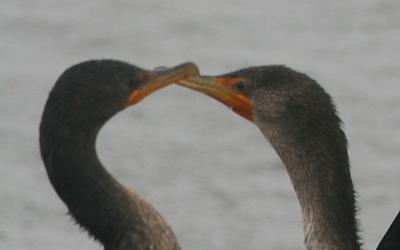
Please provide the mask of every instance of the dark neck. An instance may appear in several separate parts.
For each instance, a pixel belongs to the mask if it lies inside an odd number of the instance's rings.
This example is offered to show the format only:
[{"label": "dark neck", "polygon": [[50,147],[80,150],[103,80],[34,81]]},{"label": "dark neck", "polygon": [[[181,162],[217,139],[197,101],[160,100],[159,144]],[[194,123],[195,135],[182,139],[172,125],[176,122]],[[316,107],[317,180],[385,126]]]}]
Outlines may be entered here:
[{"label": "dark neck", "polygon": [[323,249],[336,250],[355,250],[360,248],[357,232],[357,223],[355,217],[355,204],[354,191],[349,168],[346,137],[338,126],[330,124],[320,129],[296,131],[283,128],[261,128],[262,132],[269,140],[286,166],[288,172],[298,197],[302,211],[304,224],[305,242],[308,250],[319,250]]},{"label": "dark neck", "polygon": [[127,190],[108,173],[98,159],[95,149],[96,136],[101,126],[79,125],[71,123],[66,119],[57,119],[57,115],[50,111],[45,111],[40,128],[40,143],[42,156],[51,182],[60,198],[64,201],[75,220],[108,249],[145,249],[166,250],[179,249],[176,239],[172,231],[155,209],[137,195]]}]

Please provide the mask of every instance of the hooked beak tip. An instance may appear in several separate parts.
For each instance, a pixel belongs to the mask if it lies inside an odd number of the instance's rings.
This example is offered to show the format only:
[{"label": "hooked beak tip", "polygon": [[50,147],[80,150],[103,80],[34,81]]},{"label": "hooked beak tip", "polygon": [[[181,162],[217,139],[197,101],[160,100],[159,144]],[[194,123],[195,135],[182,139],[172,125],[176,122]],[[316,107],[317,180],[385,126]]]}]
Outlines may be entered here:
[{"label": "hooked beak tip", "polygon": [[186,87],[205,94],[221,102],[227,106],[236,113],[248,120],[253,122],[253,108],[252,104],[248,98],[234,87],[235,83],[242,79],[239,77],[222,77],[198,76],[192,78],[184,79],[178,82],[179,85]]},{"label": "hooked beak tip", "polygon": [[127,102],[126,107],[137,103],[145,97],[150,94],[154,92],[175,82],[177,82],[186,78],[194,77],[199,75],[199,70],[196,64],[188,62],[169,68],[163,67],[159,67],[152,71],[145,71],[142,78],[143,84],[139,87],[133,90]]}]

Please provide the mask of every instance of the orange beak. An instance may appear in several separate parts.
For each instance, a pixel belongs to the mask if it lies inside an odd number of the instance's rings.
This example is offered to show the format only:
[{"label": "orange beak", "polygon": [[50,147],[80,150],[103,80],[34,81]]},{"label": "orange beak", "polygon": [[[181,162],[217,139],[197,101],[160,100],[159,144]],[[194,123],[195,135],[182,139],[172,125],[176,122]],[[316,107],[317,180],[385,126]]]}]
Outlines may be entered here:
[{"label": "orange beak", "polygon": [[184,63],[177,66],[170,68],[164,68],[159,70],[147,71],[143,71],[142,75],[140,78],[141,83],[139,87],[133,90],[130,96],[126,105],[127,106],[133,105],[137,103],[153,92],[158,90],[173,83],[187,78],[194,77],[199,75],[199,69],[195,64],[191,63]]},{"label": "orange beak", "polygon": [[234,87],[235,83],[241,78],[239,77],[227,77],[221,76],[217,77],[200,76],[192,78],[180,80],[177,84],[203,93],[223,103],[232,109],[236,113],[250,121],[253,121],[253,117],[252,114],[253,108],[252,104],[248,98]]}]

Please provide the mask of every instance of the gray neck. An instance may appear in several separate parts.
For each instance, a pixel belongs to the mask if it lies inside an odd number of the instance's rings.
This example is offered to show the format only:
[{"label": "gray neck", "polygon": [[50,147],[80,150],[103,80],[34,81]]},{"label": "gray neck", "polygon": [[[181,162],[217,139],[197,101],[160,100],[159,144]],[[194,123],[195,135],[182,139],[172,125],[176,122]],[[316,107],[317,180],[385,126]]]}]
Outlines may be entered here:
[{"label": "gray neck", "polygon": [[284,163],[295,190],[301,206],[304,224],[305,242],[308,250],[356,250],[360,248],[357,232],[357,223],[355,217],[355,203],[354,192],[349,167],[346,138],[339,127],[331,126],[326,127],[322,130],[306,131],[296,131],[290,128],[285,128],[278,126],[260,127],[261,131],[270,142]]},{"label": "gray neck", "polygon": [[58,115],[48,110],[44,113],[40,129],[40,143],[42,156],[50,180],[57,193],[67,206],[72,217],[94,237],[102,243],[106,249],[138,249],[175,250],[179,249],[177,241],[171,229],[155,209],[148,203],[134,193],[127,190],[110,175],[99,161],[95,149],[96,137],[100,127],[82,123],[78,124],[71,119],[59,119]]}]

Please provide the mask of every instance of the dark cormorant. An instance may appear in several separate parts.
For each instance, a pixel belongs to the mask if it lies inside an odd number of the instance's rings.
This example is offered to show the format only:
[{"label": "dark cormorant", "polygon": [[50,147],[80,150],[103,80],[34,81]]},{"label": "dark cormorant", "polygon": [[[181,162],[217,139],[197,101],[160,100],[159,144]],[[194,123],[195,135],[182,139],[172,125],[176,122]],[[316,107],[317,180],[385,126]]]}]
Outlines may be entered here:
[{"label": "dark cormorant", "polygon": [[41,154],[51,183],[59,196],[67,206],[71,216],[95,238],[101,242],[106,250],[178,250],[179,246],[171,229],[155,209],[143,199],[133,192],[129,191],[108,173],[99,160],[95,148],[96,137],[102,126],[114,115],[128,106],[136,103],[152,92],[180,79],[198,75],[198,68],[190,62],[173,68],[156,71],[145,70],[124,62],[109,60],[98,60],[84,62],[71,67],[62,74],[51,91],[44,110],[40,127],[40,144]]},{"label": "dark cormorant", "polygon": [[377,248],[377,250],[399,250],[400,248],[400,212],[399,212],[381,241]]},{"label": "dark cormorant", "polygon": [[237,113],[257,125],[263,134],[269,141],[284,163],[297,195],[301,207],[304,225],[305,243],[308,250],[356,250],[360,248],[355,211],[355,202],[354,191],[350,171],[346,137],[341,128],[341,122],[331,98],[318,83],[306,75],[283,66],[269,66],[251,67],[214,77],[202,76],[180,81],[180,85],[202,92],[224,103]]}]

